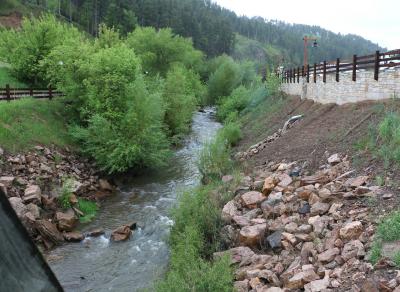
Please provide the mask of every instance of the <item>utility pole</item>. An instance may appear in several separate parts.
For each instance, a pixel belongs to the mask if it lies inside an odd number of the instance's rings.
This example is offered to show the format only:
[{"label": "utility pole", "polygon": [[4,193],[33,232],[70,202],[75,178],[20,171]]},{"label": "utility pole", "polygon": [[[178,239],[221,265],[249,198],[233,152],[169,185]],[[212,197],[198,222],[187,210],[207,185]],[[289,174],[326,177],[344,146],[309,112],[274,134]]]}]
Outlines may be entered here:
[{"label": "utility pole", "polygon": [[313,46],[313,47],[317,47],[318,46],[317,42],[317,38],[313,37],[306,36],[303,38],[304,44],[304,68],[306,68],[308,64],[308,41],[314,41]]}]

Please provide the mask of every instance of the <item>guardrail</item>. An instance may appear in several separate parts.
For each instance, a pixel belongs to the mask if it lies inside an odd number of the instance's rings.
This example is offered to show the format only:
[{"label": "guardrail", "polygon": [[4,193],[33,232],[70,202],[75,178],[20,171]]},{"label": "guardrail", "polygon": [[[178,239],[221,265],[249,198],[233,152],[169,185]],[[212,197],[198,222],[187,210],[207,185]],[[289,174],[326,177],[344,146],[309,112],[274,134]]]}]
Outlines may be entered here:
[{"label": "guardrail", "polygon": [[60,96],[64,96],[64,94],[63,93],[52,88],[51,87],[42,89],[24,88],[12,88],[7,84],[5,88],[0,88],[0,101],[9,101],[19,99],[25,97],[30,97],[39,99],[43,99],[47,98],[51,100],[52,98]]},{"label": "guardrail", "polygon": [[374,69],[374,79],[378,82],[380,68],[385,68],[400,67],[400,49],[384,52],[376,51],[375,54],[361,56],[353,55],[352,60],[342,61],[338,58],[334,61],[329,61],[331,62],[324,61],[318,64],[316,63],[312,66],[309,65],[286,70],[280,74],[283,83],[300,83],[300,77],[305,77],[308,84],[310,81],[310,76],[314,77],[312,82],[316,83],[317,79],[317,75],[322,75],[323,81],[325,83],[327,74],[336,74],[336,82],[340,82],[340,72],[352,72],[352,80],[357,81],[357,71],[365,69]]}]

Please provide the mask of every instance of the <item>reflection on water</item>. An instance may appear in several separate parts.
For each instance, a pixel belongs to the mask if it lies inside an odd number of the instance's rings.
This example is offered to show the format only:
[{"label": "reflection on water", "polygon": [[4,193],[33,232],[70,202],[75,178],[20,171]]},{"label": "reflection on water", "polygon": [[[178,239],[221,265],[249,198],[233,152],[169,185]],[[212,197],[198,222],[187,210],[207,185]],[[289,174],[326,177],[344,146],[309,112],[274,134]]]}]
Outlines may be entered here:
[{"label": "reflection on water", "polygon": [[[196,164],[198,154],[205,141],[213,137],[220,126],[213,118],[213,112],[210,108],[194,114],[192,132],[187,138],[183,147],[176,151],[169,167],[155,174],[138,177],[120,177],[118,184],[120,191],[114,196],[103,203],[102,208],[95,220],[89,224],[82,227],[82,232],[100,227],[106,231],[106,235],[95,238],[86,238],[82,243],[67,244],[52,251],[50,255],[54,258],[62,256],[61,260],[49,263],[66,291],[132,291],[151,286],[167,268],[169,251],[165,241],[169,233],[169,229],[173,222],[169,217],[169,208],[174,204],[177,193],[188,187],[198,185],[200,177]],[[109,240],[111,230],[132,221],[138,222],[139,229],[135,230],[131,239],[125,242],[114,243]]]}]

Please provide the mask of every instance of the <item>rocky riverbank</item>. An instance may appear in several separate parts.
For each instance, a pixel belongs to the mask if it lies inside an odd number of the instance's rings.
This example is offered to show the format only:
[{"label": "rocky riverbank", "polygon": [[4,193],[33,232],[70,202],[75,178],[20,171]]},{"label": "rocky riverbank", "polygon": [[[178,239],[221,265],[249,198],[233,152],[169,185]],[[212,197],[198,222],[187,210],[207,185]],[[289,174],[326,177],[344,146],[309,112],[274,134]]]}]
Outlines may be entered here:
[{"label": "rocky riverbank", "polygon": [[[5,193],[18,216],[38,246],[44,249],[49,249],[66,241],[83,241],[84,235],[74,229],[79,225],[79,219],[85,215],[80,206],[80,202],[95,202],[99,207],[100,201],[113,193],[114,187],[106,180],[100,177],[95,165],[86,159],[78,156],[68,149],[52,149],[36,145],[32,151],[15,155],[9,154],[0,149],[0,187]],[[102,234],[102,230],[95,230],[90,234],[94,236]]]},{"label": "rocky riverbank", "polygon": [[391,206],[394,196],[378,186],[373,185],[368,175],[356,175],[347,158],[336,154],[327,156],[327,160],[314,175],[306,172],[299,163],[277,163],[271,162],[254,170],[253,174],[244,179],[241,187],[236,190],[234,199],[228,202],[222,210],[222,216],[226,224],[222,230],[225,244],[231,248],[225,252],[214,253],[215,258],[229,252],[235,267],[235,286],[238,291],[276,292],[281,291],[386,291],[400,291],[400,277],[395,270],[393,261],[384,256],[375,266],[369,262],[369,253],[371,249],[378,219],[373,213],[367,202],[370,197]]}]

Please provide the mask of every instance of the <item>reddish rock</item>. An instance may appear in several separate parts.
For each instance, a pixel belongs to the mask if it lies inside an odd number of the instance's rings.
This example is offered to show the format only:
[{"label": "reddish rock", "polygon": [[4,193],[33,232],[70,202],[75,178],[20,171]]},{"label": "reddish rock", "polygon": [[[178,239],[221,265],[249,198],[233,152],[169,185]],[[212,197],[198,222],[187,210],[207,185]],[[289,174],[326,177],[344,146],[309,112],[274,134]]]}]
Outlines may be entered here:
[{"label": "reddish rock", "polygon": [[36,228],[42,237],[43,240],[47,248],[51,248],[55,245],[59,245],[60,244],[64,241],[64,237],[63,236],[58,230],[54,224],[46,220],[39,220],[35,222],[35,224]]},{"label": "reddish rock", "polygon": [[322,262],[323,263],[328,263],[334,260],[336,256],[340,254],[340,250],[337,248],[331,248],[333,249],[329,249],[322,253],[318,255],[318,261]]},{"label": "reddish rock", "polygon": [[65,240],[69,242],[79,242],[83,240],[84,239],[84,235],[82,233],[78,232],[74,231],[76,232],[68,232],[63,234]]},{"label": "reddish rock", "polygon": [[265,179],[264,184],[262,189],[262,193],[267,196],[275,187],[277,183],[277,181],[275,177],[274,176],[270,176]]},{"label": "reddish rock", "polygon": [[258,207],[257,206],[263,202],[266,198],[262,193],[255,191],[251,191],[242,195],[242,201],[245,207],[253,209]]},{"label": "reddish rock", "polygon": [[322,215],[328,212],[330,205],[326,203],[318,202],[311,206],[310,214],[311,216],[318,215]]},{"label": "reddish rock", "polygon": [[131,231],[130,227],[126,225],[124,225],[112,231],[111,238],[111,240],[116,241],[114,242],[124,241],[130,238],[132,232]]},{"label": "reddish rock", "polygon": [[256,225],[243,227],[240,231],[239,236],[239,240],[242,245],[253,247],[258,246],[264,236],[266,228],[266,224],[260,224]]},{"label": "reddish rock", "polygon": [[363,231],[362,223],[359,221],[355,221],[353,222],[347,223],[344,227],[340,229],[340,238],[343,240],[347,240],[358,239],[359,237]]}]

